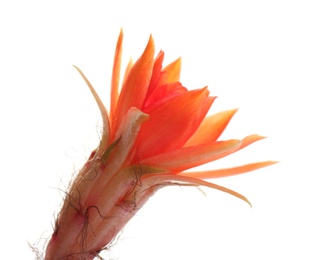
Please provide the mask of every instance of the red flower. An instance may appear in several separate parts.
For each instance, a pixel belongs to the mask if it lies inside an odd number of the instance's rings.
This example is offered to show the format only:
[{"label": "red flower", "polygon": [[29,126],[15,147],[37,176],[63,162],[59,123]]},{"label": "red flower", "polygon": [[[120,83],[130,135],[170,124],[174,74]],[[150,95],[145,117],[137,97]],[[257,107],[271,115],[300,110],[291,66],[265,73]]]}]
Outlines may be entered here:
[{"label": "red flower", "polygon": [[123,36],[121,31],[117,44],[113,68],[110,111],[109,115],[94,89],[83,73],[76,67],[88,85],[100,109],[103,121],[103,134],[98,148],[94,150],[70,187],[61,210],[56,221],[54,232],[47,246],[45,259],[94,259],[102,249],[106,248],[124,226],[156,191],[170,185],[205,186],[227,192],[249,203],[245,197],[229,189],[207,182],[202,179],[228,176],[250,171],[273,164],[272,161],[255,163],[228,169],[198,172],[185,172],[183,171],[221,158],[237,151],[263,138],[257,135],[250,135],[241,140],[217,141],[223,131],[236,111],[231,109],[211,116],[206,116],[214,100],[206,87],[189,91],[179,82],[180,70],[180,58],[162,69],[164,53],[160,52],[154,60],[154,44],[151,36],[143,53],[134,65],[128,64],[120,94],[118,89],[120,76],[122,41]]}]

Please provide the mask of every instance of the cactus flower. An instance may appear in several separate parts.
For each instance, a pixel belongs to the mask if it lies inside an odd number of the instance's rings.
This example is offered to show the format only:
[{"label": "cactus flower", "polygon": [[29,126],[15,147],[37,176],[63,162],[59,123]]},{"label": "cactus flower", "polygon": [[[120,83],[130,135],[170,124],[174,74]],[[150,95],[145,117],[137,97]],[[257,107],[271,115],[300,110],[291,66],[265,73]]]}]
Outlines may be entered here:
[{"label": "cactus flower", "polygon": [[228,110],[209,116],[206,116],[215,98],[209,95],[207,87],[188,91],[179,81],[181,59],[177,60],[162,68],[164,54],[161,50],[154,59],[154,43],[151,36],[142,55],[135,63],[129,62],[123,80],[121,88],[119,89],[123,34],[121,30],[116,47],[111,86],[111,99],[109,113],[91,84],[79,68],[75,67],[88,85],[99,107],[103,122],[102,136],[99,145],[92,153],[67,190],[63,205],[57,217],[53,233],[47,245],[45,255],[45,260],[66,259],[93,259],[99,255],[100,251],[108,247],[110,243],[151,196],[163,187],[174,185],[195,186],[207,186],[230,194],[250,203],[245,197],[234,191],[206,181],[207,178],[225,177],[250,171],[273,164],[273,161],[254,163],[232,168],[208,171],[184,171],[232,154],[263,138],[258,135],[250,135],[241,140],[234,139],[222,141],[217,140],[237,110]]}]

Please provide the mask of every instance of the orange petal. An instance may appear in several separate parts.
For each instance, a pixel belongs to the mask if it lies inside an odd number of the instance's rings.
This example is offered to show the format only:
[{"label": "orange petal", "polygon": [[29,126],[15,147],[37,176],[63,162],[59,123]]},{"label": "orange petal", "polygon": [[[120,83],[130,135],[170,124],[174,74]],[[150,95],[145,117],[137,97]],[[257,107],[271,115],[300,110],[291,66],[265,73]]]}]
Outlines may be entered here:
[{"label": "orange petal", "polygon": [[205,87],[205,89],[190,91],[176,97],[156,108],[149,113],[150,118],[142,127],[137,142],[137,157],[141,159],[170,150],[176,149],[182,147],[184,144],[197,128],[205,116],[213,101],[212,97],[208,97],[208,91]]},{"label": "orange petal", "polygon": [[181,60],[181,58],[178,58],[178,59],[166,66],[162,71],[163,71],[165,75],[161,79],[159,83],[159,85],[176,82],[180,81]]},{"label": "orange petal", "polygon": [[124,74],[124,75],[122,84],[123,86],[126,81],[130,71],[131,71],[132,68],[134,64],[133,65],[133,61],[132,58],[130,58],[126,67]]},{"label": "orange petal", "polygon": [[122,51],[123,31],[121,29],[118,39],[117,43],[114,57],[114,61],[112,73],[111,88],[111,95],[110,114],[110,118],[113,118],[114,116],[115,109],[117,104],[119,84],[120,78],[121,61],[122,53]]},{"label": "orange petal", "polygon": [[141,161],[142,164],[154,166],[166,169],[172,172],[176,173],[210,162],[218,159],[228,155],[238,150],[242,143],[240,140],[230,140],[226,141],[219,141],[209,145],[201,145],[189,147],[184,147],[176,150],[170,151],[153,156],[145,159]]},{"label": "orange petal", "polygon": [[255,135],[250,135],[242,139],[242,144],[238,150],[240,150],[253,143],[260,140],[264,139],[265,137],[259,135],[253,134]]},{"label": "orange petal", "polygon": [[103,126],[102,135],[99,147],[97,152],[100,154],[101,154],[107,149],[110,137],[110,126],[108,114],[105,107],[102,102],[99,96],[89,81],[81,70],[77,67],[73,65],[73,66],[79,73],[85,81],[89,88],[92,94],[95,99],[101,113],[102,120],[103,122]]},{"label": "orange petal", "polygon": [[160,154],[152,156],[141,161],[144,164],[158,167],[163,168],[176,173],[216,160],[238,151],[255,142],[264,138],[264,137],[257,135],[250,135],[241,140],[218,141],[211,144],[205,144],[194,146],[187,147],[183,147],[179,149],[163,152]]},{"label": "orange petal", "polygon": [[237,110],[238,109],[233,109],[231,110],[223,111],[218,113],[211,116],[206,117],[200,126],[195,133],[186,144],[186,146],[192,146],[202,144],[208,144],[216,141],[222,133],[233,116]]},{"label": "orange petal", "polygon": [[149,84],[151,79],[154,61],[154,43],[152,37],[150,37],[149,41],[142,55],[133,66],[128,75],[125,81],[120,94],[117,104],[115,112],[115,116],[112,122],[112,136],[114,137],[116,131],[119,126],[122,119],[127,112],[131,107],[135,107],[141,109],[144,102],[145,96],[147,92]]},{"label": "orange petal", "polygon": [[198,172],[181,172],[179,175],[185,176],[202,179],[219,178],[223,177],[227,177],[252,171],[263,167],[269,166],[279,162],[273,161],[263,161],[265,162],[260,162],[229,168],[215,170],[211,170]]}]

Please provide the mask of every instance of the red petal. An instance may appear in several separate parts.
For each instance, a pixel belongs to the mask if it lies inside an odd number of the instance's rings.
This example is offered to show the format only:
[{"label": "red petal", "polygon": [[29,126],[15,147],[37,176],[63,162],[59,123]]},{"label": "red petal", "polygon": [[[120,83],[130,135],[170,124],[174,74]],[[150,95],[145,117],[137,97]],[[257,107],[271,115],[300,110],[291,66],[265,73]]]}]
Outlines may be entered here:
[{"label": "red petal", "polygon": [[155,60],[153,69],[152,76],[149,86],[148,91],[145,100],[144,104],[146,101],[147,103],[148,98],[152,93],[156,87],[160,78],[162,66],[162,64],[164,57],[164,52],[160,51]]},{"label": "red petal", "polygon": [[141,159],[170,150],[173,150],[182,147],[187,140],[196,130],[205,116],[213,101],[213,97],[208,97],[208,91],[205,87],[204,89],[191,91],[187,92],[172,99],[151,111],[149,114],[150,118],[142,127],[137,142],[137,153],[138,159]]},{"label": "red petal", "polygon": [[187,89],[180,84],[182,83],[176,82],[165,85],[157,86],[157,87],[153,92],[151,96],[150,96],[145,104],[145,106],[143,109],[144,112],[148,113],[155,108],[173,98],[186,92],[187,92]]}]

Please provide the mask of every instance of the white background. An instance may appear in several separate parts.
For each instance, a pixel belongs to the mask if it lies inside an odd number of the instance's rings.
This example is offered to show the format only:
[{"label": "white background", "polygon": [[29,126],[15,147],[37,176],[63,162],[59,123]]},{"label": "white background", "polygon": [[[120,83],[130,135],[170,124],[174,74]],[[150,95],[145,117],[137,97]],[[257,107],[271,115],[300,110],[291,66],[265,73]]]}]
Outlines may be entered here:
[{"label": "white background", "polygon": [[0,201],[1,259],[35,259],[27,242],[41,247],[51,233],[52,225],[63,195],[60,190],[65,188],[73,172],[81,166],[90,152],[97,144],[101,125],[100,114],[86,85],[71,64],[79,66],[91,81],[108,107],[110,77],[115,44],[120,28],[124,28],[124,64],[132,56],[135,60],[141,54],[152,32],[157,50],[164,49],[166,64],[182,55],[182,83],[190,89],[208,85],[212,95],[218,96],[210,113],[232,108],[240,108],[221,139],[238,138],[255,133],[269,137],[226,159],[204,166],[204,169],[222,168],[262,160],[279,160],[279,164],[244,175],[213,181],[243,193],[254,204],[252,209],[245,203],[226,194],[204,188],[205,196],[195,188],[168,188],[157,193],[129,224],[110,251],[102,255],[108,259],[162,259],[210,259],[214,260],[235,259],[310,259],[309,160],[309,105],[308,96],[310,64],[309,37],[310,9],[305,1],[112,1],[67,1],[0,1],[0,105],[1,131],[0,142],[1,164]]}]

